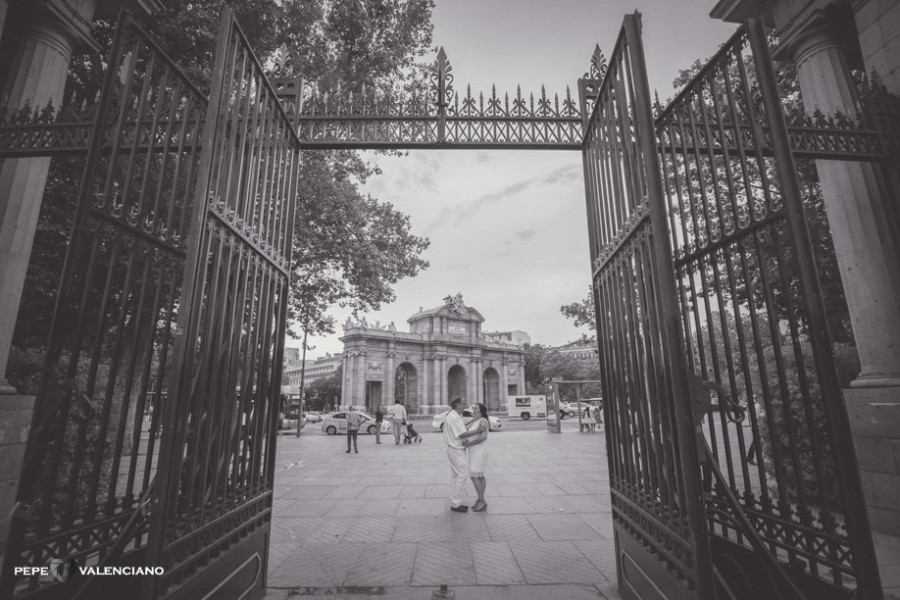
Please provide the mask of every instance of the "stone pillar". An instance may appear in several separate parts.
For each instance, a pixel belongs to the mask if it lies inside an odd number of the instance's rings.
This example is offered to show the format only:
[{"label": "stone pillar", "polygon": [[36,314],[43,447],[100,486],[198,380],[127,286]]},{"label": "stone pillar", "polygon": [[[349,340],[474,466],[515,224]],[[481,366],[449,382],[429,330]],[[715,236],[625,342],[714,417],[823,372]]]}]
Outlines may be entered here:
[{"label": "stone pillar", "polygon": [[438,404],[442,406],[449,405],[449,399],[447,395],[448,389],[448,379],[446,362],[447,360],[447,355],[438,355],[438,374],[436,383],[438,384]]},{"label": "stone pillar", "polygon": [[900,544],[900,508],[897,503],[900,493],[900,388],[856,388],[843,391],[853,436],[859,470],[866,501],[869,520],[877,541],[884,534],[897,538],[889,544]]},{"label": "stone pillar", "polygon": [[477,403],[485,403],[484,390],[484,371],[480,355],[475,357],[472,362],[473,370],[473,379],[475,379],[475,387],[476,393],[475,398]]},{"label": "stone pillar", "polygon": [[[870,163],[817,160],[816,165],[861,364],[861,373],[844,392],[870,524],[876,535],[900,536],[900,513],[896,500],[900,495],[900,465],[898,459],[900,416],[900,255],[897,232],[892,231],[885,203],[891,201],[881,168]],[[799,81],[805,109],[831,115],[839,111],[849,115],[855,115],[856,92],[844,54],[836,36],[822,14],[814,13],[805,27],[796,27],[784,37],[784,48],[797,63]]]},{"label": "stone pillar", "polygon": [[[896,511],[896,498],[900,496],[900,469],[897,433],[900,429],[900,250],[895,232],[890,232],[884,203],[890,201],[881,172],[871,164],[819,160],[816,164],[862,368],[861,373],[844,395],[872,529],[894,536],[900,535],[900,511]],[[831,115],[838,111],[855,116],[856,93],[842,48],[834,31],[847,28],[842,18],[855,19],[867,68],[879,68],[894,93],[898,92],[898,47],[897,28],[892,26],[898,14],[896,2],[852,1],[853,17],[841,9],[843,4],[824,0],[719,0],[710,14],[715,18],[738,23],[749,17],[759,17],[774,26],[781,44],[777,52],[795,61],[805,109]]]},{"label": "stone pillar", "polygon": [[477,372],[474,359],[470,357],[466,362],[468,366],[467,372],[466,401],[467,405],[473,405],[478,402],[478,381]]},{"label": "stone pillar", "polygon": [[[861,364],[861,371],[850,387],[873,387],[900,386],[900,249],[884,206],[888,199],[884,178],[878,167],[869,163],[823,160],[817,160],[816,164],[827,214]],[[816,23],[799,32],[793,32],[783,48],[795,59],[805,111],[811,113],[817,110],[828,116],[839,112],[856,115],[856,90],[842,49],[836,36],[826,23]]]},{"label": "stone pillar", "polygon": [[359,356],[357,357],[356,374],[353,402],[354,405],[364,405],[366,396],[367,366],[366,361],[368,352],[364,349],[358,351]]},{"label": "stone pillar", "polygon": [[422,374],[418,377],[419,403],[420,407],[425,406],[426,414],[434,414],[434,402],[433,395],[429,386],[429,372],[432,367],[433,360],[430,355],[423,353],[420,373]]},{"label": "stone pillar", "polygon": [[395,388],[395,370],[394,359],[396,355],[394,348],[394,342],[390,341],[388,345],[388,350],[387,354],[385,378],[385,391],[381,402],[387,406],[394,404]]},{"label": "stone pillar", "polygon": [[432,363],[433,373],[432,371],[433,379],[432,404],[437,407],[442,406],[441,397],[441,380],[442,376],[441,371],[441,362],[440,357],[434,353]]},{"label": "stone pillar", "polygon": [[500,397],[501,405],[505,406],[507,404],[506,399],[508,395],[508,385],[507,360],[505,356],[504,356],[501,363],[500,372]]},{"label": "stone pillar", "polygon": [[355,351],[347,349],[343,355],[343,365],[342,384],[340,402],[339,406],[344,406],[348,404],[352,392],[353,376],[353,372],[355,357]]},{"label": "stone pillar", "polygon": [[[97,0],[74,1],[67,4],[56,0],[40,5],[23,25],[25,31],[15,56],[14,63],[0,100],[11,112],[25,107],[42,108],[49,103],[60,108],[72,52],[77,45],[85,43],[97,47],[90,36],[90,24]],[[12,394],[16,391],[6,381],[6,371],[10,349],[51,158],[6,159],[0,167],[0,283],[0,393]]]}]

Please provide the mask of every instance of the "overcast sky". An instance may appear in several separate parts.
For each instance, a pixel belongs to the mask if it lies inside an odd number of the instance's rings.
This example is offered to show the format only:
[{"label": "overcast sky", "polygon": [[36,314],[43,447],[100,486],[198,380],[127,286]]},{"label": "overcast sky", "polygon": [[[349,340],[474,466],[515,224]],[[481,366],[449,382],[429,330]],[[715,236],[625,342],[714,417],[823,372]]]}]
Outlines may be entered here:
[{"label": "overcast sky", "polygon": [[[407,319],[421,308],[440,306],[445,295],[462,293],[465,303],[484,315],[484,331],[524,330],[536,344],[559,345],[580,337],[582,332],[560,314],[559,307],[586,297],[590,280],[581,156],[576,151],[533,151],[421,150],[402,158],[368,156],[381,167],[383,174],[370,180],[364,191],[410,215],[413,232],[432,241],[423,257],[431,263],[425,272],[396,286],[397,301],[366,317],[369,323],[395,323],[399,331],[408,331]],[[577,98],[576,81],[587,71],[595,44],[610,55],[626,12],[641,11],[651,91],[655,89],[663,100],[674,95],[673,79],[696,60],[710,56],[737,28],[708,17],[714,0],[437,0],[433,17],[435,46],[443,46],[452,66],[455,90],[464,94],[466,84],[489,95],[492,84],[501,92],[540,92],[541,86],[562,96],[569,85]],[[336,310],[337,334],[310,340],[312,358],[343,351],[339,339],[347,313]],[[300,343],[289,338],[286,345],[296,347]]]}]

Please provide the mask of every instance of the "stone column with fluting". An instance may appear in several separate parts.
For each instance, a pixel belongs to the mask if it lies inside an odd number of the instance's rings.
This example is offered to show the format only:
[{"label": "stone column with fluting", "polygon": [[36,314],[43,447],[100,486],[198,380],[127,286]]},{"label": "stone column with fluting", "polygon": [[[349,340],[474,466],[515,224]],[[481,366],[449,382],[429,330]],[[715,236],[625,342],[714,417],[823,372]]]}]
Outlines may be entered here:
[{"label": "stone column with fluting", "polygon": [[357,406],[361,405],[365,405],[366,396],[367,374],[367,350],[359,350],[357,360],[353,400],[352,404]]},{"label": "stone column with fluting", "polygon": [[[817,159],[816,165],[861,365],[861,371],[850,387],[900,387],[900,249],[884,204],[889,201],[883,176],[879,167],[870,163]],[[856,116],[857,92],[844,53],[832,28],[823,23],[793,34],[786,48],[796,62],[804,109],[809,113],[819,110],[826,115],[840,113]]]},{"label": "stone column with fluting", "polygon": [[[870,524],[876,535],[900,536],[900,511],[897,507],[895,491],[900,490],[900,460],[896,451],[900,446],[900,339],[900,249],[897,232],[891,230],[891,220],[885,203],[891,201],[881,168],[873,163],[817,160],[816,164],[862,371],[844,392]],[[782,49],[796,61],[799,82],[805,111],[811,113],[817,110],[828,116],[841,112],[852,117],[856,115],[857,98],[856,89],[841,45],[834,31],[841,25],[829,22],[825,12],[813,12],[799,25],[784,27]]]},{"label": "stone column with fluting", "polygon": [[[90,36],[90,22],[93,16],[97,0],[84,0],[65,3],[57,0],[39,4],[28,17],[0,101],[11,113],[24,108],[43,109],[49,104],[58,109],[61,104],[71,56],[77,45],[97,46]],[[13,394],[17,391],[5,380],[8,358],[51,159],[41,158],[5,159],[0,167],[0,394]]]},{"label": "stone column with fluting", "polygon": [[435,407],[439,407],[442,405],[441,396],[441,362],[439,357],[436,353],[432,355],[432,403]]},{"label": "stone column with fluting", "polygon": [[448,397],[448,380],[446,364],[447,356],[442,354],[438,356],[437,364],[438,368],[437,376],[438,402],[441,406],[448,405],[450,400]]},{"label": "stone column with fluting", "polygon": [[434,414],[434,400],[429,387],[429,373],[432,361],[429,355],[423,352],[420,373],[418,380],[418,395],[419,405],[426,407],[427,414]]}]

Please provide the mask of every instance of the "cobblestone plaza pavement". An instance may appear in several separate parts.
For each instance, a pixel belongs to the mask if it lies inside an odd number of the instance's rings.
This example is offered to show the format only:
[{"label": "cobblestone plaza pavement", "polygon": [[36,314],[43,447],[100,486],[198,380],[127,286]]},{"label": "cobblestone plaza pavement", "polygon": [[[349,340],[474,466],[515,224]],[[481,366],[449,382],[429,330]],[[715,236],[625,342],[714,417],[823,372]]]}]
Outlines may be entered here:
[{"label": "cobblestone plaza pavement", "polygon": [[[360,436],[360,454],[346,454],[345,436],[325,436],[308,425],[300,439],[290,435],[279,438],[267,600],[279,600],[297,595],[308,598],[385,598],[410,599],[452,598],[463,600],[619,598],[615,583],[615,565],[604,434],[577,432],[577,422],[565,423],[562,435],[543,430],[493,432],[489,438],[490,460],[486,471],[488,512],[459,514],[449,511],[449,465],[441,435],[431,432],[430,422],[416,422],[424,442],[413,445],[395,445],[391,435],[382,436],[382,445],[376,445],[374,436]],[[474,488],[467,482],[468,505],[474,501]]]}]

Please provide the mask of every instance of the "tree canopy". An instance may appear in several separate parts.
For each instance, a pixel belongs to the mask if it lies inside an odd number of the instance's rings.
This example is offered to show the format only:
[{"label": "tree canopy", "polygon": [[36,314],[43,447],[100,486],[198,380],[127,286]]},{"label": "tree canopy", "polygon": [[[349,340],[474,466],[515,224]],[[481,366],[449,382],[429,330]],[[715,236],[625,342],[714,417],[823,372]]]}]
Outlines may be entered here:
[{"label": "tree canopy", "polygon": [[[281,76],[301,76],[316,83],[322,92],[340,84],[345,91],[361,87],[395,89],[422,84],[425,65],[419,58],[431,54],[431,0],[167,0],[162,11],[139,19],[150,35],[202,90],[208,87],[221,13],[230,6],[261,63]],[[362,193],[358,187],[379,171],[350,150],[305,152],[301,157],[292,262],[291,333],[294,337],[332,332],[335,324],[326,311],[337,305],[360,311],[376,310],[394,299],[393,285],[405,277],[413,277],[429,263],[420,256],[430,242],[412,233],[409,218],[391,204]],[[40,350],[46,338],[74,214],[74,189],[78,189],[84,163],[82,155],[53,160],[17,328],[10,370],[19,370],[23,378],[33,379]],[[94,98],[99,88],[114,33],[114,22],[95,22],[95,35],[103,49],[73,58],[68,86],[80,91],[79,98]],[[28,390],[34,386],[20,381]]]}]

